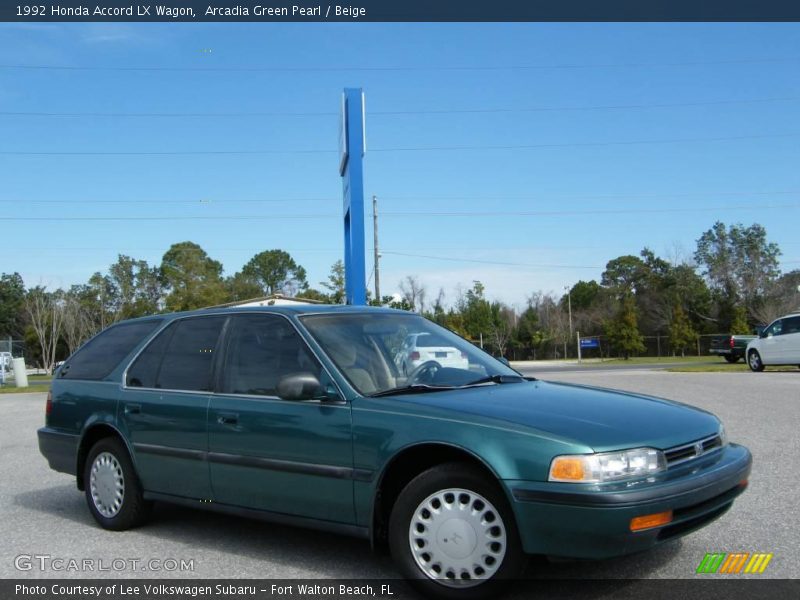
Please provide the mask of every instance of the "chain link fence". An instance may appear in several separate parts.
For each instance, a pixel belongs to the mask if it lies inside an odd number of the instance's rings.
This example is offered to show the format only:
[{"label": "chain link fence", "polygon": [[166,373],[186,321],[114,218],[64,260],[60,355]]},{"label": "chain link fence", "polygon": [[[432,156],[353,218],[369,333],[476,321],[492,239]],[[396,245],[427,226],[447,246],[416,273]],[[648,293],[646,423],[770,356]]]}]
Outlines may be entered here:
[{"label": "chain link fence", "polygon": [[[713,337],[728,335],[723,333],[717,334],[703,334],[698,336],[694,342],[683,349],[673,348],[667,335],[657,335],[643,336],[645,351],[634,355],[641,357],[670,357],[693,356],[710,356],[711,341]],[[570,342],[546,342],[533,349],[508,347],[506,354],[510,360],[538,360],[577,359],[577,341],[574,337]],[[595,358],[617,358],[622,355],[613,349],[605,335],[580,337],[584,338],[590,337],[599,341],[599,348],[585,348],[581,350],[581,356],[586,359]],[[483,348],[491,353],[493,348],[485,343]],[[472,342],[479,346],[477,341]]]}]

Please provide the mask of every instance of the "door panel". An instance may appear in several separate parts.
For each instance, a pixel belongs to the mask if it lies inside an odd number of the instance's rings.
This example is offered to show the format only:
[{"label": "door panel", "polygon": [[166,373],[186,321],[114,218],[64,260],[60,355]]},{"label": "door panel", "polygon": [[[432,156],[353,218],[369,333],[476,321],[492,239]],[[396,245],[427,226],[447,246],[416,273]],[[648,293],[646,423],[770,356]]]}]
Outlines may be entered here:
[{"label": "door panel", "polygon": [[227,336],[225,356],[217,384],[218,391],[211,399],[208,418],[209,444],[209,464],[214,500],[221,503],[346,523],[354,523],[351,421],[349,404],[320,400],[294,401],[277,398],[276,387],[281,377],[291,373],[311,373],[328,386],[327,375],[292,325],[282,316],[253,314],[232,316]]},{"label": "door panel", "polygon": [[149,491],[201,499],[211,499],[211,489],[206,455],[208,448],[208,409],[215,352],[226,316],[204,316],[178,320],[167,327],[141,352],[126,373],[126,386],[121,395],[119,418],[131,440],[137,469],[145,489]]},{"label": "door panel", "polygon": [[763,364],[773,364],[780,363],[782,358],[784,337],[783,339],[782,334],[783,322],[779,320],[772,323],[764,332],[765,336],[761,341],[761,353]]},{"label": "door panel", "polygon": [[208,394],[199,394],[128,389],[123,391],[119,406],[120,418],[132,443],[136,467],[144,488],[149,491],[201,499],[212,498],[205,454],[207,450],[207,430]]},{"label": "door panel", "polygon": [[353,522],[352,442],[349,404],[338,405],[316,402],[298,402],[266,398],[249,398],[217,395],[212,398],[209,413],[209,464],[215,501],[222,503],[347,523]]}]

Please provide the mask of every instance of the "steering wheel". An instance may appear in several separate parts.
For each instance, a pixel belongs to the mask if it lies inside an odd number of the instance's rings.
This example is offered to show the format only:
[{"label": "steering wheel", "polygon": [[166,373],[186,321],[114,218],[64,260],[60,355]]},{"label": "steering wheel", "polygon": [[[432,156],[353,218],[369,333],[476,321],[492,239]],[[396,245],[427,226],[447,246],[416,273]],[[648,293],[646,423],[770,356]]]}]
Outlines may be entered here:
[{"label": "steering wheel", "polygon": [[434,360],[430,360],[420,364],[407,377],[406,385],[413,385],[417,383],[431,383],[434,376],[438,370],[442,368],[438,362]]}]

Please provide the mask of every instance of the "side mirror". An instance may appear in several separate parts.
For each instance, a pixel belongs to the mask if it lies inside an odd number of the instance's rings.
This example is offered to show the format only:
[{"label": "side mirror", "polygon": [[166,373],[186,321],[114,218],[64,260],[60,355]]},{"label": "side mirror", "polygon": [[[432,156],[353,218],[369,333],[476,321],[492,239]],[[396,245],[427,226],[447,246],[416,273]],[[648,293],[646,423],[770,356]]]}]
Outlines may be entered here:
[{"label": "side mirror", "polygon": [[299,401],[320,398],[326,395],[317,377],[313,374],[309,372],[301,372],[287,375],[281,378],[276,389],[278,396],[283,399]]}]

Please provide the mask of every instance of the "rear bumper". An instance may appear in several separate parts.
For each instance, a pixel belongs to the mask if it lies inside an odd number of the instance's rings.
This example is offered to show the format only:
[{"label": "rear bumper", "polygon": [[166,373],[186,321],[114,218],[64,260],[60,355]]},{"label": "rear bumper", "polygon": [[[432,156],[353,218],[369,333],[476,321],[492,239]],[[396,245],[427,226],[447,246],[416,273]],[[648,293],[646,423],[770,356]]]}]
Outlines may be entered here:
[{"label": "rear bumper", "polygon": [[[657,481],[597,486],[539,482],[505,481],[514,501],[513,506],[524,549],[529,553],[578,558],[606,558],[644,550],[666,540],[686,534],[707,524],[728,510],[736,497],[744,491],[751,468],[752,458],[747,448],[732,444],[712,456],[682,465],[673,472],[668,472]],[[673,511],[673,520],[668,525],[636,532],[630,532],[630,520],[635,517],[668,511]]]},{"label": "rear bumper", "polygon": [[47,427],[37,430],[39,448],[40,452],[47,460],[51,469],[72,475],[76,474],[78,440],[79,436],[75,434],[64,433]]}]

